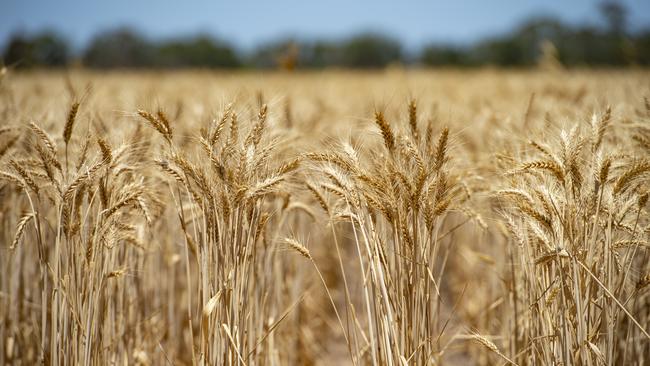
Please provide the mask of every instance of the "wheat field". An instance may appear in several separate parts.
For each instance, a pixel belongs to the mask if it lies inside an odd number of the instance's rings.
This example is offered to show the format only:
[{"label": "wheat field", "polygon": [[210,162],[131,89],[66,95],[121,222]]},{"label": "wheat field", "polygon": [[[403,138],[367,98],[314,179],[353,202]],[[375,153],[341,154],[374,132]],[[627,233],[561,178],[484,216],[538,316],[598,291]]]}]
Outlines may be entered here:
[{"label": "wheat field", "polygon": [[292,365],[643,365],[650,361],[650,101],[650,73],[641,70],[505,71],[496,70],[440,71],[406,70],[395,67],[384,71],[260,72],[176,72],[2,71],[0,87],[0,365]]}]

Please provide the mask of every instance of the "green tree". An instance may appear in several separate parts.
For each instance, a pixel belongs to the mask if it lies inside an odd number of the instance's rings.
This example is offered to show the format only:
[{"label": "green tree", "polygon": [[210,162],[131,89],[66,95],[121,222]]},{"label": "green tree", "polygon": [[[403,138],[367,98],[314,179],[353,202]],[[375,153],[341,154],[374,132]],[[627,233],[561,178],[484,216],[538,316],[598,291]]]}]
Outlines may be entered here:
[{"label": "green tree", "polygon": [[85,66],[96,68],[110,68],[119,67],[134,68],[149,67],[155,65],[155,49],[149,42],[135,32],[127,28],[122,28],[101,33],[92,40],[83,57],[83,62]]},{"label": "green tree", "polygon": [[384,67],[393,62],[398,62],[402,60],[402,52],[400,43],[396,40],[383,35],[371,33],[365,33],[353,37],[343,42],[341,46],[340,54],[341,60],[340,62],[342,66],[356,68],[379,68]]},{"label": "green tree", "polygon": [[609,33],[621,36],[625,33],[627,24],[627,11],[625,7],[621,4],[615,1],[605,1],[600,4],[600,10],[602,15],[605,19],[607,23]]},{"label": "green tree", "polygon": [[208,67],[231,68],[240,66],[240,61],[236,53],[230,45],[213,39],[204,35],[187,40],[176,40],[162,43],[157,49],[158,63],[163,66],[174,67]]},{"label": "green tree", "polygon": [[444,45],[440,46],[434,44],[424,47],[421,53],[419,59],[422,64],[429,66],[470,66],[471,61],[466,50],[462,48],[458,47]]},{"label": "green tree", "polygon": [[4,63],[21,67],[59,67],[67,65],[69,61],[69,49],[64,38],[58,34],[52,31],[45,31],[32,36],[28,36],[20,34],[16,34],[12,36],[3,54]]}]

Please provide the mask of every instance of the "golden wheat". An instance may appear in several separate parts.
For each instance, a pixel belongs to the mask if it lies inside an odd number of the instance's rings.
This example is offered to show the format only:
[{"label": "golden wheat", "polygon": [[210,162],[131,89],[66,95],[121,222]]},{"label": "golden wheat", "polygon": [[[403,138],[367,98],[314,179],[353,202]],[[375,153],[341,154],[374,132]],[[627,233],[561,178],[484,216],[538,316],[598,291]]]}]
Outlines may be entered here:
[{"label": "golden wheat", "polygon": [[[325,365],[339,363],[366,365],[494,364],[535,365],[645,364],[650,357],[650,260],[650,192],[648,75],[647,71],[443,71],[394,70],[364,74],[333,70],[318,74],[241,73],[234,76],[202,71],[170,73],[165,79],[152,74],[71,72],[67,79],[57,72],[20,73],[5,69],[0,88],[0,114],[7,125],[0,128],[0,300],[0,364],[70,364]],[[93,92],[77,98],[74,91],[76,85],[93,84]]]}]

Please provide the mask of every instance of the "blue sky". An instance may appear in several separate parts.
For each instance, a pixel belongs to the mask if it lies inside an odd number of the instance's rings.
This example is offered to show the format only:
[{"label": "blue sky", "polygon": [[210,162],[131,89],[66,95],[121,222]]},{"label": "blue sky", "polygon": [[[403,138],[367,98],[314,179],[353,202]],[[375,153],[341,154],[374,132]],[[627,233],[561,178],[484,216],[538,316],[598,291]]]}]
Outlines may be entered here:
[{"label": "blue sky", "polygon": [[[3,0],[0,15],[0,46],[16,30],[32,32],[48,28],[58,29],[77,47],[83,47],[98,31],[125,25],[134,26],[148,37],[157,38],[207,33],[223,38],[246,50],[259,43],[286,36],[334,38],[365,30],[377,30],[393,35],[411,49],[430,41],[447,42],[471,42],[487,35],[505,32],[529,17],[537,15],[553,15],[569,23],[596,23],[600,20],[596,0],[468,0],[464,1],[410,0],[395,1],[377,0],[325,0],[319,1],[295,0],[256,1],[248,0],[214,1],[200,0],[187,1],[179,0]],[[628,8],[629,22],[632,28],[650,27],[650,0],[620,0]]]}]

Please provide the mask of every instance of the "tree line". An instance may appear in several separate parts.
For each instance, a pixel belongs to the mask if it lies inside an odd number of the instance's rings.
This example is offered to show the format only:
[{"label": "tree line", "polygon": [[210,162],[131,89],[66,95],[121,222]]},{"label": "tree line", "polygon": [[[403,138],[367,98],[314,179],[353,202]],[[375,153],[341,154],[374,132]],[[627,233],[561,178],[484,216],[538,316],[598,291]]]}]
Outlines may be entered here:
[{"label": "tree line", "polygon": [[426,45],[415,53],[406,52],[397,39],[380,33],[363,33],[339,40],[308,40],[284,39],[264,44],[247,53],[242,52],[226,41],[204,34],[191,37],[154,41],[129,28],[122,28],[105,31],[95,36],[81,53],[74,53],[66,39],[53,30],[31,35],[14,34],[8,42],[2,55],[4,64],[22,68],[37,67],[64,67],[75,64],[90,68],[177,68],[185,67],[226,68],[265,68],[282,67],[287,69],[335,67],[356,68],[381,68],[391,64],[466,67],[490,65],[508,67],[530,67],[542,62],[570,67],[593,66],[650,66],[650,26],[634,32],[627,31],[626,10],[616,2],[606,2],[599,5],[603,22],[598,25],[570,25],[551,17],[530,19],[506,34],[488,37],[466,46],[433,43]]}]

